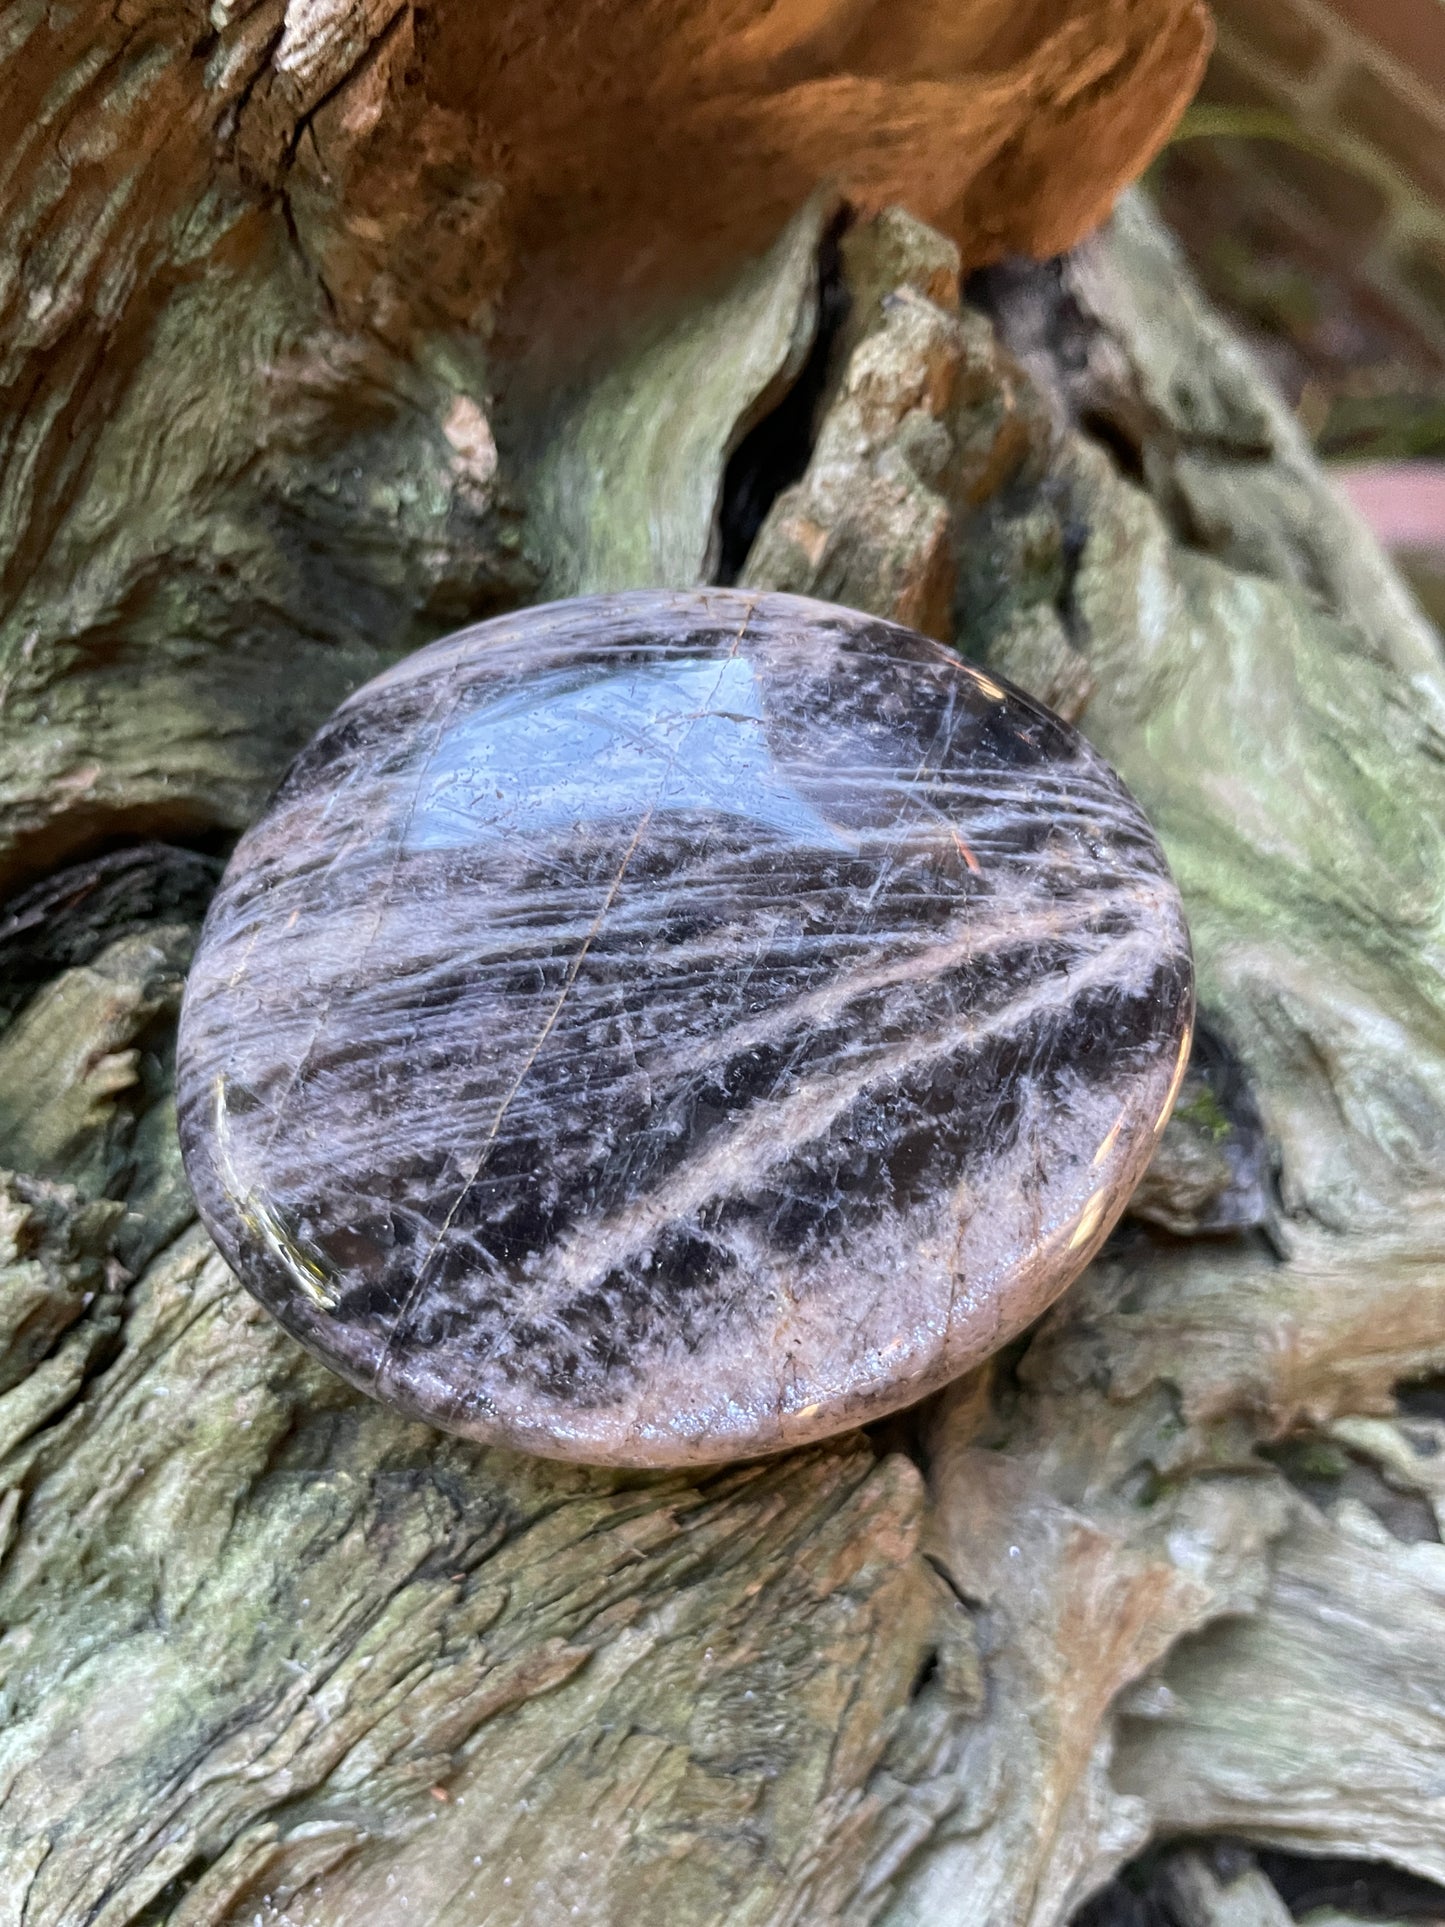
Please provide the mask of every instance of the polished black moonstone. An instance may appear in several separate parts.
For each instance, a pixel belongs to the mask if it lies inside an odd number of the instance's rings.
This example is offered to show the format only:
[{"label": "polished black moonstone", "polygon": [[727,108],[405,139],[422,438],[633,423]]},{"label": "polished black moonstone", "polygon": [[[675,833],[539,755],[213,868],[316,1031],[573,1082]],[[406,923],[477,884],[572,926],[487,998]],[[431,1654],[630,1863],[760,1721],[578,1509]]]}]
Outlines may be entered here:
[{"label": "polished black moonstone", "polygon": [[1070,727],[930,639],[798,597],[706,592],[609,596],[533,609],[439,641],[358,691],[315,738],[233,858],[207,923],[181,1019],[181,1142],[201,1210],[226,1257],[280,1322],[354,1384],[446,1428],[565,1457],[634,1464],[716,1461],[811,1439],[898,1408],[958,1373],[1032,1320],[1094,1253],[1151,1154],[1188,1052],[1192,972],[1179,900],[1149,826],[1115,776]]}]

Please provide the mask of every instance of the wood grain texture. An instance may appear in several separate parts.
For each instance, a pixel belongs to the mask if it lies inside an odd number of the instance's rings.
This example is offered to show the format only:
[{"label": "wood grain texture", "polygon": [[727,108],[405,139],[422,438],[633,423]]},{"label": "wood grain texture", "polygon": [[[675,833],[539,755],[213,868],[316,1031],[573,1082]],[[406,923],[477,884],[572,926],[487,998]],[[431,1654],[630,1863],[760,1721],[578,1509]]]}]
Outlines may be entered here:
[{"label": "wood grain texture", "polygon": [[[699,298],[737,281],[759,314],[775,305],[764,264],[787,224],[818,188],[957,210],[959,232],[985,252],[1071,240],[1162,139],[1196,78],[1207,32],[1199,0],[1036,0],[1022,32],[992,4],[910,5],[901,41],[887,6],[646,1],[413,6],[410,0],[83,0],[71,7],[16,0],[0,29],[0,125],[16,130],[0,169],[0,774],[0,878],[9,890],[124,837],[229,840],[253,818],[283,768],[339,697],[409,648],[531,596],[558,564],[578,564],[555,591],[703,579],[722,462],[788,355],[791,316],[745,340],[747,315],[718,311],[700,372],[685,353]],[[621,410],[675,425],[659,451],[638,435],[678,497],[650,543],[569,499],[578,464],[544,460],[560,359],[589,363],[570,429],[592,459]],[[523,464],[499,465],[490,417],[518,356],[538,362],[539,379],[513,428],[562,506],[562,541],[542,531],[537,559],[521,555]],[[620,328],[633,355],[588,358],[603,333]],[[688,415],[692,380],[708,385],[712,407]],[[1074,153],[1049,151],[1065,128]]]},{"label": "wood grain texture", "polygon": [[[29,1927],[520,1927],[573,1918],[600,1927],[1058,1927],[1160,1832],[1204,1825],[1439,1870],[1440,1819],[1429,1776],[1445,1750],[1440,1616],[1445,1344],[1445,1058],[1440,957],[1445,687],[1438,642],[1147,214],[1126,206],[1105,236],[1063,262],[972,285],[960,335],[917,311],[914,295],[956,314],[946,239],[890,223],[885,282],[845,258],[856,319],[797,506],[852,565],[848,599],[882,617],[936,577],[936,527],[915,477],[951,517],[950,636],[981,665],[1069,705],[1157,824],[1190,913],[1206,1019],[1231,1046],[1266,1132],[1265,1229],[1169,1238],[1133,1219],[1035,1330],[912,1417],[742,1468],[661,1473],[582,1468],[445,1436],[355,1392],[296,1345],[239,1285],[191,1218],[171,1117],[170,1027],[196,905],[173,851],[135,851],[144,879],[88,859],[6,910],[0,1119],[17,1172],[0,1175],[0,1685],[0,1901]],[[159,644],[110,661],[107,686],[168,743],[171,653]],[[1150,1214],[1197,1220],[1197,1159],[1151,1179]],[[1248,1163],[1255,1134],[1197,1092],[1191,1129]],[[353,560],[354,522],[342,513],[314,525],[321,561]],[[750,584],[798,587],[808,558],[774,522],[786,585],[748,558]],[[37,766],[54,734],[13,706],[6,723]],[[200,710],[213,764],[226,748],[227,684]],[[268,660],[298,679],[327,653],[321,633]],[[658,506],[647,492],[608,513],[644,524]],[[64,816],[73,792],[37,776],[37,794]],[[878,433],[857,405],[882,386]]]}]

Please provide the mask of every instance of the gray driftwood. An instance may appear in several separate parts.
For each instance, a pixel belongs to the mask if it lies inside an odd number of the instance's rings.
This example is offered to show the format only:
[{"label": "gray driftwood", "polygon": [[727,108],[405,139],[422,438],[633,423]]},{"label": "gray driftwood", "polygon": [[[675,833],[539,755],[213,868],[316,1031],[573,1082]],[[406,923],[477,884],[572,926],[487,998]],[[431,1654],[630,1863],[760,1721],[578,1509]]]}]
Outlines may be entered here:
[{"label": "gray driftwood", "polygon": [[[852,225],[833,249],[820,203],[755,267],[541,409],[490,425],[454,352],[363,377],[279,362],[273,437],[232,378],[266,308],[208,312],[230,284],[198,281],[166,311],[171,336],[74,476],[6,474],[13,585],[4,609],[0,957],[0,1544],[0,1920],[8,1927],[588,1923],[590,1927],[1054,1927],[1148,1841],[1196,1832],[1379,1858],[1445,1882],[1445,1403],[1419,1386],[1445,1370],[1445,677],[1438,642],[1141,205],[1057,267],[989,272],[961,304],[951,244],[901,213]],[[361,675],[457,619],[554,589],[705,579],[721,566],[726,461],[799,378],[818,392],[794,439],[802,473],[773,498],[740,566],[744,583],[818,593],[927,626],[1066,709],[1122,771],[1161,830],[1191,911],[1209,1043],[1124,1237],[1027,1341],[903,1424],[711,1476],[622,1476],[544,1464],[440,1437],[349,1393],[250,1304],[195,1224],[175,1154],[168,1057],[178,996],[219,840],[249,817],[298,740]],[[1170,1874],[1183,1919],[1274,1924],[1270,1889],[1185,1858]],[[212,412],[171,414],[211,368]],[[314,297],[276,263],[276,307]]]}]

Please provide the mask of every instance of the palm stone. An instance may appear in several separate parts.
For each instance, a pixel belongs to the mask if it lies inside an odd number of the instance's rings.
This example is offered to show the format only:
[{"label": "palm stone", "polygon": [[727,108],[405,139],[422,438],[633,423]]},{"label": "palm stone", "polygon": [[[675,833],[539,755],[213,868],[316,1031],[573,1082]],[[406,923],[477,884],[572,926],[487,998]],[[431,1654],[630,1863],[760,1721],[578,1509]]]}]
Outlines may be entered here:
[{"label": "palm stone", "polygon": [[1081,1270],[1120,1213],[1166,1122],[1189,1048],[1193,982],[1182,908],[1154,834],[1124,786],[1079,734],[1036,702],[912,631],[799,597],[710,591],[611,595],[527,610],[439,640],[358,690],[320,731],[234,854],[204,929],[181,1020],[179,1098],[183,1149],[202,1214],[229,1262],[282,1325],[356,1386],[440,1427],[552,1455],[620,1465],[715,1462],[815,1439],[911,1403],[1020,1332]]}]

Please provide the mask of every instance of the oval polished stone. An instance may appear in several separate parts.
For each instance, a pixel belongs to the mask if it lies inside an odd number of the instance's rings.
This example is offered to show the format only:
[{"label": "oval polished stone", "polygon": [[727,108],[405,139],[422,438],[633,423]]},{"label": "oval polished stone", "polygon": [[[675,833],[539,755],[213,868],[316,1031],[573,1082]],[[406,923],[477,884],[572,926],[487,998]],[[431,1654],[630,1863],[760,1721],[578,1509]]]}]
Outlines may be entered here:
[{"label": "oval polished stone", "polygon": [[206,1223],[242,1279],[288,1329],[355,1385],[445,1428],[557,1456],[620,1464],[708,1462],[775,1450],[889,1413],[956,1375],[1033,1320],[1094,1253],[1143,1170],[1171,1106],[1189,1047],[1193,986],[1182,908],[1151,829],[1110,768],[1059,718],[918,634],[813,601],[721,591],[614,595],[532,609],[436,642],[363,688],[322,729],[235,853],[205,927],[181,1021],[179,1099],[186,1164]]}]

